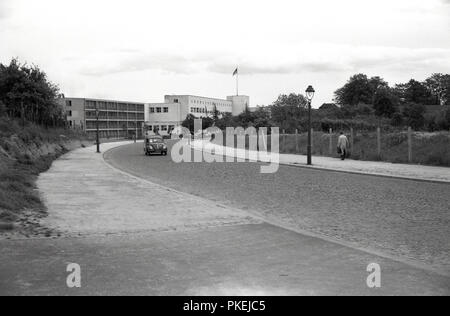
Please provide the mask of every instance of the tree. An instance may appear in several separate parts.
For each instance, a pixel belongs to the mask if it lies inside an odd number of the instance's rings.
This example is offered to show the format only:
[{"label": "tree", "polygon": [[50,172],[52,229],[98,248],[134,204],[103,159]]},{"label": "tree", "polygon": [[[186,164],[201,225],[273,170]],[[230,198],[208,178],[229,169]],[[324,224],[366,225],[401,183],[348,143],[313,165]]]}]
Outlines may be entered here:
[{"label": "tree", "polygon": [[431,93],[436,99],[436,104],[443,105],[450,104],[450,75],[446,74],[446,75],[440,73],[436,73],[431,76],[425,80],[425,85]]},{"label": "tree", "polygon": [[408,83],[396,85],[394,89],[395,93],[399,99],[406,103],[414,103],[426,105],[435,104],[437,100],[433,96],[430,91],[425,84],[415,80],[411,79]]},{"label": "tree", "polygon": [[246,106],[245,111],[237,116],[237,120],[240,127],[247,128],[251,126],[254,126],[254,122],[256,117],[250,110],[248,107],[249,106]]},{"label": "tree", "polygon": [[406,96],[407,84],[401,83],[397,84],[396,84],[393,89],[393,92],[400,101],[402,104],[406,103]]},{"label": "tree", "polygon": [[384,88],[379,88],[375,94],[373,107],[377,116],[391,118],[396,111],[397,106],[397,102],[395,96],[391,91],[389,87],[382,87]]},{"label": "tree", "polygon": [[254,123],[253,123],[255,128],[261,128],[265,127],[268,128],[272,127],[271,120],[270,111],[268,108],[264,107],[258,107],[256,111],[254,113],[254,118],[255,116]]},{"label": "tree", "polygon": [[357,74],[352,76],[346,84],[335,92],[335,98],[336,102],[340,105],[348,105],[353,106],[357,105],[361,103],[366,104],[373,104],[374,95],[379,88],[387,88],[389,84],[379,77],[373,77],[369,79],[366,74]]},{"label": "tree", "polygon": [[273,123],[281,128],[281,129],[291,133],[300,127],[302,117],[306,117],[307,110],[306,110],[308,103],[307,99],[301,94],[293,94],[288,95],[280,95],[276,101],[270,107],[270,111]]},{"label": "tree", "polygon": [[301,94],[290,93],[289,95],[281,94],[273,104],[273,106],[288,106],[306,109],[308,105],[308,102],[306,98]]},{"label": "tree", "polygon": [[58,87],[49,81],[45,73],[36,66],[29,67],[25,64],[21,64],[17,59],[13,59],[8,66],[0,64],[0,99],[6,106],[6,111],[9,116],[13,118],[20,118],[24,121],[26,120],[47,126],[64,125],[65,119],[62,106],[58,104],[57,99],[59,92]]},{"label": "tree", "polygon": [[221,113],[220,112],[217,108],[216,104],[214,104],[214,106],[212,114],[212,118],[215,124],[216,123],[219,121]]},{"label": "tree", "polygon": [[194,122],[196,118],[193,114],[188,114],[186,118],[182,123],[181,126],[187,129],[192,133],[194,133]]},{"label": "tree", "polygon": [[405,124],[412,127],[413,129],[417,130],[423,127],[425,123],[425,119],[424,116],[425,112],[425,108],[424,105],[415,103],[409,103],[404,106],[402,113],[404,118]]},{"label": "tree", "polygon": [[378,89],[380,89],[385,88],[383,89],[389,88],[389,84],[382,78],[378,76],[374,76],[369,79],[369,83],[372,93],[376,93]]},{"label": "tree", "polygon": [[[195,121],[197,118],[192,114],[188,114],[186,118],[182,123],[182,126],[186,128],[193,134],[194,134],[195,130]],[[202,128],[203,130],[208,128],[214,125],[214,122],[212,118],[206,117],[208,118],[202,118]]]},{"label": "tree", "polygon": [[220,119],[216,122],[216,127],[217,127],[222,130],[224,130],[228,127],[234,127],[239,126],[237,123],[237,119],[230,113],[224,113]]}]

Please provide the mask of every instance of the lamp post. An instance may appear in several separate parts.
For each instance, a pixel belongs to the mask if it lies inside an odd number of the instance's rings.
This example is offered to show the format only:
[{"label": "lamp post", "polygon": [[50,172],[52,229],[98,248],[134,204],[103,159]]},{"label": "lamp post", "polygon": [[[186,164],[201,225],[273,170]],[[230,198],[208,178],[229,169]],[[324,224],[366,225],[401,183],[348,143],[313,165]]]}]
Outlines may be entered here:
[{"label": "lamp post", "polygon": [[307,158],[307,163],[308,165],[312,165],[312,104],[312,100],[314,96],[315,92],[314,88],[310,85],[307,89],[306,91],[306,95],[308,102],[308,137]]},{"label": "lamp post", "polygon": [[138,128],[137,124],[138,126],[137,119],[137,115],[138,115],[136,112],[135,116],[136,114],[135,119],[135,132],[134,143],[138,142],[137,141]]},{"label": "lamp post", "polygon": [[97,105],[96,110],[96,141],[97,149],[97,153],[100,153],[100,147],[99,130],[99,110]]}]

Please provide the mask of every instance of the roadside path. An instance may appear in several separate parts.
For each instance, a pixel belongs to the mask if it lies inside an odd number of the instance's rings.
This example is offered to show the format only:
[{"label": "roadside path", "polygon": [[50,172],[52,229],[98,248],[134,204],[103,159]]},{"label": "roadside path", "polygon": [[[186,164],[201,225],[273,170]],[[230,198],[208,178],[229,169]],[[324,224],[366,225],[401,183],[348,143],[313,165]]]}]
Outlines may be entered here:
[{"label": "roadside path", "polygon": [[[252,223],[256,220],[241,211],[232,210],[209,201],[179,192],[124,174],[112,169],[104,162],[103,155],[95,153],[95,148],[91,147],[74,151],[55,162],[50,171],[41,175],[37,183],[50,215],[43,221],[43,225],[69,235],[103,234],[124,232],[185,230],[194,228]],[[102,152],[128,143],[110,143],[102,145]]]},{"label": "roadside path", "polygon": [[[285,154],[279,154],[279,160],[280,164],[303,167],[353,173],[408,179],[427,181],[442,182],[450,183],[450,168],[408,164],[396,164],[384,162],[365,161],[353,160],[349,159],[342,161],[339,159],[329,157],[313,156],[313,166],[307,166],[307,156],[303,155]],[[213,144],[208,141],[202,141],[198,140],[191,143],[192,148],[198,150],[206,149],[211,150],[212,148],[218,151],[224,152],[227,156],[236,157],[241,159],[245,159],[251,156],[259,157],[259,153],[240,149],[233,151],[225,150],[223,146]],[[261,161],[268,161],[264,158],[257,158]]]}]

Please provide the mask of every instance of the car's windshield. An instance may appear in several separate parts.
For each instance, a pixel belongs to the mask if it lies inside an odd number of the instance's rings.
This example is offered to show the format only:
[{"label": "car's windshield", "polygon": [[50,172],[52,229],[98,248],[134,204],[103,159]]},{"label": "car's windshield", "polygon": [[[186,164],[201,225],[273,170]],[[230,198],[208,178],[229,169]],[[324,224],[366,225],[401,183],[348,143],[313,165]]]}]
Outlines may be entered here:
[{"label": "car's windshield", "polygon": [[162,141],[161,139],[155,138],[150,138],[152,139],[148,139],[148,143],[161,143]]}]

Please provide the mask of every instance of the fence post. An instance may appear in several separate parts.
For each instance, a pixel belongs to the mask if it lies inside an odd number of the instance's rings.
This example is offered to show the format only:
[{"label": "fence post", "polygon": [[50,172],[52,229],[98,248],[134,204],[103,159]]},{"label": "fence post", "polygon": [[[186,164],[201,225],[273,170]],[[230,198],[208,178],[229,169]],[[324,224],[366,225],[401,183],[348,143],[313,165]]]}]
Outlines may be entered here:
[{"label": "fence post", "polygon": [[331,157],[333,154],[333,141],[332,128],[330,128],[329,131],[329,136],[330,134],[329,140],[330,138],[329,149],[329,153]]},{"label": "fence post", "polygon": [[284,152],[285,148],[286,141],[286,137],[285,130],[283,130],[283,134],[282,149],[279,151]]},{"label": "fence post", "polygon": [[260,150],[259,145],[260,147],[259,140],[259,128],[256,128],[256,136],[255,136],[256,138],[257,148],[256,147],[258,153]]},{"label": "fence post", "polygon": [[296,129],[295,136],[296,150],[296,154],[300,153],[299,152],[299,146],[298,133],[298,129]]},{"label": "fence post", "polygon": [[412,154],[412,128],[410,127],[408,127],[408,159],[409,163],[412,163],[413,159]]},{"label": "fence post", "polygon": [[377,150],[378,158],[381,159],[381,129],[379,126],[377,129]]},{"label": "fence post", "polygon": [[352,127],[351,126],[350,133],[351,133],[350,138],[350,146],[352,153],[354,150],[354,131]]}]

